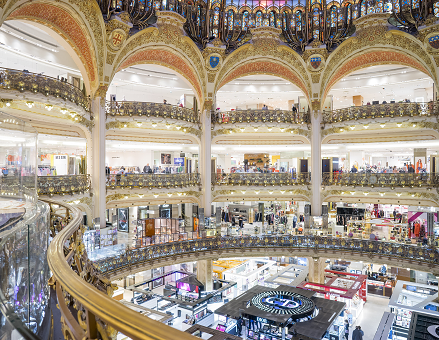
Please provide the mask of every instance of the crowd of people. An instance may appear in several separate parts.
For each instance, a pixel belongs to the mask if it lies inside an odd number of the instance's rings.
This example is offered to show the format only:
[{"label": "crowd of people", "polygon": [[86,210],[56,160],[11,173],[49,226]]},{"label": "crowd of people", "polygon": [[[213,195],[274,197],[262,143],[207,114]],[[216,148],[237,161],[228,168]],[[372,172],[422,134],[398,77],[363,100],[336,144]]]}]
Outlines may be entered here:
[{"label": "crowd of people", "polygon": [[[376,165],[367,165],[360,167],[353,165],[349,172],[352,173],[359,173],[363,172],[368,173],[427,173],[427,169],[421,165],[417,167],[410,163],[404,166],[400,167],[394,166],[385,167],[381,167]],[[343,173],[343,167],[337,172]]]}]

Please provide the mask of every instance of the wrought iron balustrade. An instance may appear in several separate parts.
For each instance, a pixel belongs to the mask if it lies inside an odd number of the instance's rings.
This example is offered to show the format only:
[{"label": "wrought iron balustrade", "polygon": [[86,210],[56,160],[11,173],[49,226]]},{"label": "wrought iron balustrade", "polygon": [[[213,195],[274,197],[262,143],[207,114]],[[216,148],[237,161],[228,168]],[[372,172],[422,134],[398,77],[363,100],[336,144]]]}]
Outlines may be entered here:
[{"label": "wrought iron balustrade", "polygon": [[200,175],[197,173],[192,173],[190,174],[184,173],[182,174],[119,174],[115,174],[107,175],[107,188],[113,189],[118,188],[131,188],[135,187],[140,188],[169,188],[188,187],[200,185]]},{"label": "wrought iron balustrade", "polygon": [[438,266],[439,260],[439,251],[433,247],[422,247],[392,242],[385,242],[346,238],[339,238],[316,236],[299,236],[285,235],[283,236],[268,236],[220,237],[173,242],[166,244],[157,244],[141,248],[131,249],[122,254],[109,258],[99,260],[93,263],[102,273],[106,274],[127,268],[134,268],[138,265],[154,260],[186,254],[209,253],[213,251],[242,250],[243,252],[249,249],[260,249],[264,251],[271,249],[299,250],[328,251],[353,252],[357,253],[391,257],[395,259],[406,259],[421,262],[427,265]]},{"label": "wrought iron balustrade", "polygon": [[369,187],[389,187],[393,188],[398,187],[437,187],[439,183],[439,174],[433,173],[380,173],[359,172],[355,173],[322,173],[322,185],[364,186]]},{"label": "wrought iron balustrade", "polygon": [[51,231],[53,239],[49,246],[47,258],[49,267],[53,275],[49,282],[56,294],[57,300],[57,306],[61,315],[62,330],[65,337],[71,339],[115,339],[118,331],[131,339],[155,339],[159,340],[172,339],[190,340],[195,338],[188,334],[170,327],[166,327],[161,323],[151,319],[125,306],[111,297],[117,287],[98,270],[88,258],[82,239],[84,229],[82,223],[82,214],[79,210],[64,203],[51,200],[45,200],[50,204],[51,218]]},{"label": "wrought iron balustrade", "polygon": [[392,118],[401,117],[422,117],[439,116],[439,104],[436,100],[431,102],[419,103],[391,103],[370,105],[356,106],[330,111],[325,111],[323,114],[323,123],[333,123],[351,121],[362,119]]},{"label": "wrought iron balustrade", "polygon": [[309,123],[309,113],[305,112],[296,112],[285,110],[238,110],[234,111],[212,113],[212,124],[216,123],[221,124],[248,123],[272,123],[274,124],[281,123],[298,124]]},{"label": "wrought iron balustrade", "polygon": [[169,119],[173,119],[199,124],[199,115],[195,110],[174,105],[160,103],[142,102],[120,101],[106,101],[106,114],[110,117],[129,117],[134,116],[155,117]]},{"label": "wrought iron balustrade", "polygon": [[91,186],[90,175],[77,175],[55,176],[38,176],[38,195],[49,195],[51,196],[57,194],[68,194],[72,195],[74,194],[83,193],[89,190]]},{"label": "wrought iron balustrade", "polygon": [[214,185],[259,186],[276,186],[305,185],[310,184],[311,177],[311,173],[303,173],[299,174],[295,173],[223,173],[221,174],[216,174],[212,181]]},{"label": "wrought iron balustrade", "polygon": [[62,99],[73,103],[88,111],[90,110],[90,105],[89,98],[77,87],[71,84],[62,81],[58,79],[40,74],[33,73],[26,71],[21,71],[12,69],[0,68],[0,88],[6,90],[16,90],[20,92],[26,92],[39,93],[44,95]]}]

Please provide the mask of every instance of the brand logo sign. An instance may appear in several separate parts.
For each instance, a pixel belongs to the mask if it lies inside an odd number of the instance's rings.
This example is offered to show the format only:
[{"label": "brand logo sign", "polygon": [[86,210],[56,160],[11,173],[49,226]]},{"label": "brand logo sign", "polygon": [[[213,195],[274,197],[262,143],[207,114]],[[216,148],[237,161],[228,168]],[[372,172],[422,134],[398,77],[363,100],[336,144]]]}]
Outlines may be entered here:
[{"label": "brand logo sign", "polygon": [[293,315],[299,318],[311,315],[314,313],[315,306],[313,301],[305,296],[293,292],[285,291],[269,291],[256,294],[251,301],[252,305],[265,312],[274,314]]}]

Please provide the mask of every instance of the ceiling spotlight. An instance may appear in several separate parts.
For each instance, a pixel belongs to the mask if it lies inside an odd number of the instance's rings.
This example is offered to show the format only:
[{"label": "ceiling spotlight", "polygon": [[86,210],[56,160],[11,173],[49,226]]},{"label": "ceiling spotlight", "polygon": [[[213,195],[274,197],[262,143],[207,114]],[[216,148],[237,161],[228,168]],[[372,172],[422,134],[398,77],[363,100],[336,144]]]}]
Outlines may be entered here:
[{"label": "ceiling spotlight", "polygon": [[185,128],[184,127],[183,132],[186,132],[188,130]]},{"label": "ceiling spotlight", "polygon": [[290,133],[293,134],[295,133],[294,130],[291,130]]},{"label": "ceiling spotlight", "polygon": [[413,125],[414,129],[417,125],[417,123],[413,123],[412,127]]},{"label": "ceiling spotlight", "polygon": [[166,194],[169,196],[167,197],[170,197],[174,194],[171,193]]},{"label": "ceiling spotlight", "polygon": [[247,192],[245,190],[240,192],[242,192],[242,194],[244,194]]},{"label": "ceiling spotlight", "polygon": [[401,127],[402,125],[402,123],[397,123],[397,127]]},{"label": "ceiling spotlight", "polygon": [[355,125],[351,125],[349,128],[351,129],[349,130],[354,130],[355,129]]},{"label": "ceiling spotlight", "polygon": [[176,126],[176,129],[179,130],[181,129],[181,126]]},{"label": "ceiling spotlight", "polygon": [[283,132],[285,131],[285,128],[280,128],[280,131]]},{"label": "ceiling spotlight", "polygon": [[153,122],[155,123],[152,123],[152,127],[154,128],[157,127],[157,123]]},{"label": "ceiling spotlight", "polygon": [[243,128],[242,126],[240,129],[241,132],[244,132],[245,130],[244,126]]},{"label": "ceiling spotlight", "polygon": [[382,128],[384,128],[386,124],[385,123],[381,123],[380,126]]},{"label": "ceiling spotlight", "polygon": [[140,127],[142,126],[142,122],[137,122],[137,126]]},{"label": "ceiling spotlight", "polygon": [[9,101],[8,101],[4,104],[8,107],[12,106],[11,105],[11,102]]},{"label": "ceiling spotlight", "polygon": [[233,130],[231,129],[229,129],[229,133],[232,134],[233,132]]},{"label": "ceiling spotlight", "polygon": [[273,128],[271,127],[266,128],[269,129],[267,130],[271,132]]},{"label": "ceiling spotlight", "polygon": [[34,102],[32,101],[28,101],[27,100],[26,105],[28,108],[32,108],[34,106]]},{"label": "ceiling spotlight", "polygon": [[340,128],[340,132],[344,132],[344,128]]},{"label": "ceiling spotlight", "polygon": [[167,123],[166,126],[166,127],[168,130],[171,126],[171,124]]},{"label": "ceiling spotlight", "polygon": [[127,124],[124,124],[124,127],[127,127]]},{"label": "ceiling spotlight", "polygon": [[156,198],[160,195],[157,194],[152,195],[155,197],[153,198]]},{"label": "ceiling spotlight", "polygon": [[258,127],[254,127],[254,131],[257,132],[258,131]]},{"label": "ceiling spotlight", "polygon": [[355,194],[355,191],[352,191],[350,192],[352,196],[353,195]]},{"label": "ceiling spotlight", "polygon": [[385,194],[384,192],[383,192],[381,192],[379,193],[382,198]]},{"label": "ceiling spotlight", "polygon": [[399,198],[402,194],[403,193],[396,193],[396,194]]},{"label": "ceiling spotlight", "polygon": [[269,191],[270,196],[272,193],[273,195],[273,191]]},{"label": "ceiling spotlight", "polygon": [[45,107],[48,111],[51,111],[53,109],[53,105],[49,104],[46,104]]},{"label": "ceiling spotlight", "polygon": [[283,190],[280,191],[282,195],[283,194],[286,192]]},{"label": "ceiling spotlight", "polygon": [[183,194],[180,192],[176,194],[179,196],[181,196]]},{"label": "ceiling spotlight", "polygon": [[367,192],[362,193],[366,196],[370,193]]},{"label": "ceiling spotlight", "polygon": [[139,194],[139,197],[142,198],[144,197],[144,194]]},{"label": "ceiling spotlight", "polygon": [[69,111],[65,108],[61,108],[60,110],[62,114],[67,114],[68,112]]},{"label": "ceiling spotlight", "polygon": [[368,129],[369,125],[368,124],[364,124],[366,125],[363,125],[364,129]]},{"label": "ceiling spotlight", "polygon": [[260,191],[255,191],[255,194],[258,195]]}]

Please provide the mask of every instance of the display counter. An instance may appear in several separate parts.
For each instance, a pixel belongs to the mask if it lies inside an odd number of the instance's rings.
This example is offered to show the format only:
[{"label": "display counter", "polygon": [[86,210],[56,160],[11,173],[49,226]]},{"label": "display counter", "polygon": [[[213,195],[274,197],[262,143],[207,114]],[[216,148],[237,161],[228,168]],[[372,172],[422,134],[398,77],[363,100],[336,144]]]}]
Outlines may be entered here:
[{"label": "display counter", "polygon": [[395,314],[395,318],[393,326],[394,331],[394,335],[393,339],[398,340],[404,340],[408,338],[408,335],[413,311],[426,312],[425,307],[437,297],[438,291],[437,286],[433,286],[422,284],[405,281],[398,281],[395,286],[394,290],[389,302],[389,306],[393,314]]}]

